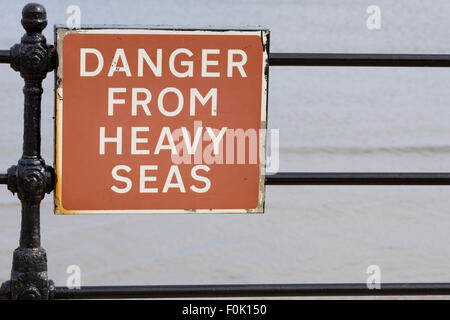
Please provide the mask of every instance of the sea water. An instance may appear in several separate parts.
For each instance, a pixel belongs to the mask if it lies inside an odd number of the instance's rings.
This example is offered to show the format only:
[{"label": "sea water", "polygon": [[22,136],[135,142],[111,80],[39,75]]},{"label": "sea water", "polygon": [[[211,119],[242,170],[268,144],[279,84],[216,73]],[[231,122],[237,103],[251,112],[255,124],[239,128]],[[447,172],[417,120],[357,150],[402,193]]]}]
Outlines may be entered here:
[{"label": "sea water", "polygon": [[[133,284],[280,283],[323,282],[366,282],[368,266],[380,266],[382,282],[450,282],[450,187],[440,186],[266,186],[266,213],[262,215],[145,215],[111,216],[54,216],[51,194],[43,200],[41,212],[42,245],[48,252],[49,276],[60,286],[66,285],[68,265],[80,266],[82,285]],[[270,67],[268,128],[280,130],[280,171],[322,172],[335,171],[437,172],[450,170],[450,68],[386,68]],[[143,1],[41,1],[47,8],[49,24],[45,32],[48,42],[53,43],[53,23],[65,24],[68,16],[66,9],[71,4],[80,6],[82,24],[142,24],[151,25],[261,27],[271,29],[271,52],[376,53],[450,53],[450,2],[445,0],[433,1],[332,0],[290,1]],[[0,65],[0,171],[4,172],[20,158],[23,130],[23,80],[8,65]],[[13,250],[18,246],[20,223],[20,203],[3,185],[0,196],[0,282],[9,278]],[[21,10],[26,1],[1,0],[0,49],[7,49],[19,40],[24,31],[20,25]],[[42,153],[48,164],[54,164],[54,122],[53,73],[45,79],[42,107]],[[366,25],[368,6],[375,4],[381,8],[381,30],[369,30]]]}]

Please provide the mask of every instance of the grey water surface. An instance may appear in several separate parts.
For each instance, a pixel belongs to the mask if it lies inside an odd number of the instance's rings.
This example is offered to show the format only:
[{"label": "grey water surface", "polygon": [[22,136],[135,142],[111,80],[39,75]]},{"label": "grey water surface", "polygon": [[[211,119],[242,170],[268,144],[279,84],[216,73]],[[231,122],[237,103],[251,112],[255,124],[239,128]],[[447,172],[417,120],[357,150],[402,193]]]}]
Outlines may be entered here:
[{"label": "grey water surface", "polygon": [[[50,276],[60,287],[66,284],[68,265],[80,265],[83,285],[134,284],[280,283],[321,282],[366,282],[368,265],[380,266],[382,282],[450,282],[450,187],[315,186],[267,186],[266,214],[262,215],[193,215],[53,216],[52,196],[46,196],[41,209],[42,243],[48,254]],[[280,130],[280,171],[450,171],[450,68],[380,68],[270,67],[268,127]],[[231,1],[137,1],[42,1],[46,7],[50,23],[44,34],[53,43],[53,24],[66,24],[66,8],[72,4],[80,6],[82,24],[160,24],[186,26],[227,25],[238,27],[263,26],[271,29],[271,52],[381,53],[450,53],[450,1],[389,0]],[[0,171],[4,172],[20,158],[23,127],[23,79],[6,65],[0,65]],[[20,207],[18,200],[2,186],[0,192],[0,282],[9,278],[13,250],[19,245]],[[19,23],[21,10],[26,1],[0,0],[0,49],[6,49],[20,40],[23,30]],[[53,164],[54,151],[53,138],[53,73],[45,80],[42,110],[42,154],[48,163]],[[368,30],[366,7],[374,4],[381,8],[381,30]]]}]

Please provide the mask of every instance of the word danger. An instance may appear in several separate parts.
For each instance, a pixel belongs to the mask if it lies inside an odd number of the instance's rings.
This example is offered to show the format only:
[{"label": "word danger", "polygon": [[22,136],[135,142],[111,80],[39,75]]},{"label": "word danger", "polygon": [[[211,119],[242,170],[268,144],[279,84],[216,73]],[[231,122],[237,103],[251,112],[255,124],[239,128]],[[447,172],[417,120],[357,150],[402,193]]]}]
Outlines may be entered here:
[{"label": "word danger", "polygon": [[[234,77],[233,70],[237,69],[241,77],[247,77],[244,67],[247,61],[247,55],[245,51],[238,49],[228,49],[226,61],[221,61],[213,58],[221,53],[220,49],[202,49],[200,65],[200,73],[201,77],[220,77],[221,73],[208,70],[208,67],[218,66],[220,62],[227,64],[227,77]],[[180,78],[190,77],[194,77],[194,55],[192,51],[186,48],[178,48],[171,52],[167,61],[170,72],[173,76]],[[102,72],[105,62],[103,55],[100,51],[94,48],[81,48],[80,53],[80,77],[94,77],[98,75]],[[137,54],[137,67],[136,74],[139,78],[144,76],[144,66],[150,69],[156,77],[163,77],[163,49],[156,49],[156,59],[152,60],[145,49],[139,48]],[[109,66],[107,76],[112,77],[117,72],[124,72],[127,77],[133,77],[132,71],[129,66],[128,59],[123,48],[117,48],[113,58]],[[87,61],[88,57],[96,59],[96,67],[91,70],[87,70]],[[186,58],[176,63],[178,56]]]}]

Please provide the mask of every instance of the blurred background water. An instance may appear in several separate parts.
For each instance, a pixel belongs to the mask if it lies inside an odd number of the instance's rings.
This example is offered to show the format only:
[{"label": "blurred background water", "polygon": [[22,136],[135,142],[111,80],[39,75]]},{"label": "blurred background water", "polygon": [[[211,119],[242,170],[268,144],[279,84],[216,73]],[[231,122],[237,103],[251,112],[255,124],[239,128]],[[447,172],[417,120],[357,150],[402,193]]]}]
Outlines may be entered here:
[{"label": "blurred background water", "polygon": [[[366,282],[368,265],[380,265],[382,282],[450,282],[450,248],[449,243],[450,187],[344,187],[277,187],[267,186],[266,214],[256,216],[236,215],[56,216],[52,214],[52,196],[47,196],[41,205],[42,245],[48,252],[50,277],[59,285],[66,285],[66,267],[75,263],[82,268],[82,285],[124,284],[280,283],[299,282]],[[317,67],[270,67],[268,127],[280,129],[280,171],[450,171],[450,166],[450,68],[339,68]],[[185,26],[263,26],[271,29],[271,52],[397,53],[450,53],[450,2],[445,0],[426,1],[410,0],[211,1],[204,0],[162,1],[55,1],[41,1],[47,8],[49,25],[44,32],[49,42],[53,42],[53,24],[64,24],[68,16],[65,9],[72,4],[80,6],[82,24],[161,24]],[[0,166],[3,172],[21,156],[23,103],[22,88],[23,80],[6,65],[0,67]],[[0,281],[8,280],[13,250],[18,244],[20,221],[19,201],[3,187],[0,197]],[[23,33],[20,21],[21,9],[27,1],[0,0],[0,49],[6,49],[18,41]],[[49,164],[53,164],[53,74],[45,80],[42,110],[42,154]],[[373,3],[381,8],[381,30],[368,30],[366,8]]]}]

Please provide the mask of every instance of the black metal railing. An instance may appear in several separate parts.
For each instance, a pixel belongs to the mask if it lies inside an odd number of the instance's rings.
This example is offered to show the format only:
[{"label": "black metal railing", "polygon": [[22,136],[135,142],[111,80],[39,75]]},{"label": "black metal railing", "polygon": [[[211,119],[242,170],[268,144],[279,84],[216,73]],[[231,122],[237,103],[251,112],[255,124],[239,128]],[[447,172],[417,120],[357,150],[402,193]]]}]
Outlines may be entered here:
[{"label": "black metal railing", "polygon": [[[28,4],[22,11],[22,24],[27,32],[20,43],[7,50],[0,50],[0,63],[9,63],[14,70],[19,71],[25,81],[24,96],[24,153],[17,166],[12,166],[6,174],[0,174],[0,184],[6,184],[9,190],[18,194],[22,204],[22,223],[19,248],[14,251],[11,280],[4,283],[0,290],[0,297],[8,299],[91,299],[114,298],[170,298],[203,297],[319,296],[406,295],[450,295],[450,283],[389,283],[381,284],[381,288],[370,290],[365,284],[271,284],[143,286],[95,286],[70,289],[63,287],[55,287],[47,275],[47,263],[45,251],[40,245],[39,208],[40,202],[46,193],[53,191],[55,183],[55,175],[52,167],[46,166],[40,155],[40,106],[42,90],[41,83],[47,73],[55,69],[56,55],[53,46],[47,44],[41,33],[47,24],[45,7],[35,4]],[[331,66],[354,67],[450,67],[450,55],[416,54],[335,54],[313,53],[270,53],[269,66]],[[284,172],[266,176],[266,185],[450,185],[450,173],[422,173],[406,172],[402,173],[344,172]]]},{"label": "black metal railing", "polygon": [[269,185],[450,185],[450,173],[416,173],[412,172],[396,173],[387,172],[383,173],[345,172],[283,172],[266,176],[266,184]]},{"label": "black metal railing", "polygon": [[99,286],[83,287],[79,289],[70,289],[63,287],[57,287],[54,294],[55,299],[114,299],[139,298],[186,298],[239,297],[264,297],[311,296],[387,296],[410,295],[450,295],[450,283],[398,283],[382,284],[380,289],[369,290],[366,284],[358,284],[255,284],[233,285],[177,285],[155,286]]}]

